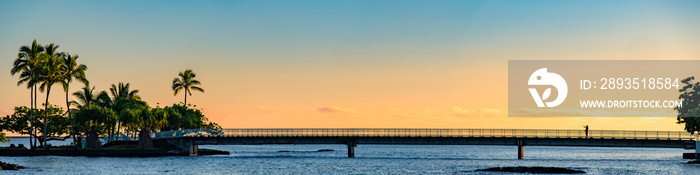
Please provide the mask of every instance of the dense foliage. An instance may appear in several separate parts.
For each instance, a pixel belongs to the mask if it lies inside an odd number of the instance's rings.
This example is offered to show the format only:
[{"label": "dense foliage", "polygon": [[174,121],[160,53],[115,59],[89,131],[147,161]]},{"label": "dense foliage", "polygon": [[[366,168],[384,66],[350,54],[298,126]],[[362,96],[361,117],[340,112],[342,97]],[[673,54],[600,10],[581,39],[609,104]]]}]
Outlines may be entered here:
[{"label": "dense foliage", "polygon": [[168,106],[163,109],[168,112],[167,125],[160,130],[165,131],[173,130],[192,129],[217,129],[222,128],[216,123],[212,122],[208,122],[208,118],[204,116],[201,110],[197,109],[188,108],[181,104],[173,104],[172,106]]},{"label": "dense foliage", "polygon": [[109,108],[102,107],[97,105],[92,105],[88,106],[82,106],[75,114],[74,125],[78,135],[82,137],[86,137],[86,148],[93,148],[99,145],[98,140],[100,135],[105,134],[108,128],[116,123],[118,119],[116,113]]},{"label": "dense foliage", "polygon": [[11,138],[5,136],[7,135],[4,133],[0,133],[0,143],[7,143],[11,141]]},{"label": "dense foliage", "polygon": [[[64,111],[59,107],[55,105],[48,105],[48,117],[50,125],[47,128],[47,132],[44,132],[43,127],[38,127],[38,133],[34,134],[30,132],[30,108],[25,106],[15,107],[13,114],[0,118],[0,130],[8,131],[25,135],[30,135],[38,138],[39,144],[42,145],[45,143],[42,135],[37,134],[47,133],[47,140],[62,140],[66,138],[65,135],[69,133],[69,124],[70,122],[67,118],[63,117]],[[39,118],[34,120],[35,124],[44,123],[43,119]],[[34,113],[44,113],[44,109],[34,109]]]},{"label": "dense foliage", "polygon": [[677,107],[674,109],[678,112],[677,121],[678,124],[685,124],[685,130],[692,134],[696,132],[700,132],[700,82],[693,82],[694,77],[689,77],[681,81],[685,86],[679,90],[681,93],[678,98],[683,101],[681,108]]},{"label": "dense foliage", "polygon": [[[45,146],[47,140],[65,139],[73,135],[76,147],[80,144],[82,139],[86,137],[86,147],[90,148],[98,146],[100,137],[126,135],[138,133],[141,147],[152,147],[150,133],[155,131],[204,128],[221,128],[218,124],[209,121],[199,109],[189,109],[186,100],[192,90],[204,92],[199,81],[195,80],[195,73],[191,70],[180,72],[179,77],[172,81],[172,89],[176,94],[183,90],[185,94],[185,103],[162,108],[158,107],[152,109],[138,94],[139,90],[131,90],[129,83],[112,84],[108,91],[96,92],[94,86],[90,86],[86,76],[87,65],[77,63],[78,55],[58,51],[58,45],[52,43],[44,46],[34,40],[31,45],[21,47],[12,67],[11,75],[19,74],[18,86],[24,84],[30,91],[31,102],[29,107],[23,106],[15,108],[15,113],[2,118],[0,122],[0,129],[2,130],[30,136],[30,146],[34,149],[36,143],[32,144],[32,140],[38,140],[40,146]],[[61,85],[66,97],[66,112],[61,108],[55,105],[48,105],[49,96],[53,85]],[[85,87],[71,94],[78,100],[72,102],[69,98],[69,89],[73,79],[83,83]],[[45,93],[43,110],[38,106],[38,89]],[[0,136],[0,142],[4,141]]]},{"label": "dense foliage", "polygon": [[151,148],[153,144],[150,136],[151,132],[159,129],[166,125],[167,121],[167,112],[161,108],[151,108],[145,105],[139,106],[141,107],[127,109],[121,113],[121,117],[125,124],[125,126],[131,130],[139,132],[139,147]]}]

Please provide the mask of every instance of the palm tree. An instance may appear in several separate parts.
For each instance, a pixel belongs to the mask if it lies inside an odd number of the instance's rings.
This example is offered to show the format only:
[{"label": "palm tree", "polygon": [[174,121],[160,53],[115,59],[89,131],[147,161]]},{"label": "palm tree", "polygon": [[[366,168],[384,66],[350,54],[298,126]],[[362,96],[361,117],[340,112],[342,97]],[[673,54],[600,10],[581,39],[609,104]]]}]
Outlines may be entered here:
[{"label": "palm tree", "polygon": [[72,55],[65,53],[67,54],[63,54],[62,64],[61,68],[63,74],[61,83],[63,87],[63,89],[66,94],[66,103],[67,107],[66,110],[68,114],[68,120],[71,121],[71,137],[75,140],[74,136],[74,131],[72,122],[71,117],[69,97],[69,88],[70,84],[74,78],[81,82],[87,86],[88,86],[88,80],[86,79],[85,72],[87,65],[77,63],[78,55]]},{"label": "palm tree", "polygon": [[14,62],[14,66],[11,70],[11,74],[14,75],[20,72],[20,79],[17,85],[20,85],[26,82],[27,86],[30,90],[30,132],[29,136],[30,146],[33,150],[32,138],[35,134],[33,129],[34,125],[33,126],[34,121],[33,113],[35,106],[36,102],[35,98],[36,94],[36,89],[38,70],[37,72],[36,66],[39,60],[39,55],[44,51],[44,47],[35,40],[34,40],[30,46],[21,46],[18,54],[18,58]]},{"label": "palm tree", "polygon": [[183,90],[185,91],[184,100],[184,105],[187,106],[187,96],[190,95],[191,97],[191,90],[200,91],[200,92],[204,92],[204,90],[198,86],[196,85],[202,85],[199,81],[194,79],[196,76],[195,72],[194,74],[191,69],[188,69],[183,72],[179,72],[179,78],[175,78],[172,83],[172,90],[174,90],[174,96],[176,96],[179,92]]},{"label": "palm tree", "polygon": [[123,83],[121,82],[117,84],[119,85],[112,84],[110,88],[111,99],[109,98],[104,97],[108,94],[107,93],[103,91],[105,95],[102,95],[106,102],[107,98],[108,99],[108,103],[110,103],[113,110],[118,113],[124,109],[128,103],[125,102],[130,101],[141,101],[140,97],[136,94],[140,91],[138,90],[130,90],[130,83]]},{"label": "palm tree", "polygon": [[73,93],[73,96],[78,99],[78,102],[74,101],[71,101],[71,104],[75,104],[77,107],[81,107],[85,106],[86,107],[92,104],[95,104],[98,100],[98,94],[95,94],[94,91],[95,87],[90,87],[88,82],[80,91],[78,91]]},{"label": "palm tree", "polygon": [[[112,84],[109,90],[109,94],[107,91],[102,91],[98,96],[98,103],[102,106],[110,108],[114,111],[119,115],[123,110],[134,107],[135,105],[139,105],[143,103],[140,98],[137,94],[140,90],[130,90],[130,83],[124,83],[120,82],[118,85]],[[121,128],[122,122],[121,117],[117,123],[116,132],[119,132]],[[114,131],[114,126],[109,129]],[[109,95],[111,93],[111,99]]]},{"label": "palm tree", "polygon": [[160,129],[166,125],[167,121],[167,112],[163,108],[157,107],[152,109],[145,104],[139,105],[134,108],[127,109],[123,112],[122,112],[121,116],[125,121],[126,127],[136,131],[139,133],[139,147],[144,148],[149,148],[153,147],[153,143],[150,134],[153,131]]},{"label": "palm tree", "polygon": [[[46,90],[45,109],[43,136],[43,141],[45,143],[47,135],[48,113],[48,101],[50,93],[51,88],[54,84],[59,83],[62,79],[63,75],[61,70],[62,62],[59,58],[62,55],[56,51],[59,46],[52,43],[45,47],[45,52],[41,54],[42,63],[40,67],[40,71],[39,80],[41,82],[40,89],[42,91]],[[48,150],[47,144],[44,144],[44,148]]]},{"label": "palm tree", "polygon": [[122,98],[131,99],[136,98],[139,91],[140,90],[130,90],[130,83],[123,83],[121,82],[117,84],[119,85],[112,84],[110,88],[110,92],[113,98],[116,99]]}]

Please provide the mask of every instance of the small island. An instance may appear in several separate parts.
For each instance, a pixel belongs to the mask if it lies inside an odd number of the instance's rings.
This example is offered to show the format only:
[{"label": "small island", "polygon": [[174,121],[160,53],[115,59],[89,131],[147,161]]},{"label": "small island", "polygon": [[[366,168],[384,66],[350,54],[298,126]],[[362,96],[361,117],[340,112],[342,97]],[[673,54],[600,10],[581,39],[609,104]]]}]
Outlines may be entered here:
[{"label": "small island", "polygon": [[[52,43],[43,46],[35,40],[29,45],[21,46],[10,73],[20,77],[16,85],[27,87],[30,105],[14,107],[14,113],[0,118],[0,130],[29,136],[29,144],[4,148],[0,148],[0,156],[41,156],[45,155],[66,156],[78,156],[137,157],[192,155],[165,141],[151,138],[153,132],[195,129],[222,129],[217,123],[208,121],[203,112],[194,105],[187,103],[187,96],[191,96],[193,91],[205,92],[196,78],[196,74],[189,68],[177,74],[170,84],[164,84],[164,91],[171,91],[175,97],[179,94],[184,96],[183,102],[162,107],[158,104],[151,106],[139,95],[139,90],[133,89],[130,83],[121,82],[112,84],[104,91],[96,91],[96,86],[91,86],[87,77],[88,65],[78,63],[79,55],[59,50],[59,45]],[[62,107],[49,101],[50,95],[60,93],[66,97]],[[225,151],[202,149],[196,149],[199,155],[230,154]],[[49,143],[53,140],[73,140],[69,145],[53,146]],[[71,90],[73,81],[84,86],[76,91]],[[9,142],[12,138],[6,138],[4,133],[0,133],[0,142]]]},{"label": "small island", "polygon": [[[163,141],[156,141],[153,148],[138,148],[138,141],[112,141],[97,148],[85,149],[75,149],[70,146],[60,146],[52,147],[48,150],[39,149],[33,150],[22,147],[10,147],[0,148],[0,155],[7,156],[43,156],[47,155],[58,156],[75,156],[98,157],[147,157],[170,156],[189,156],[189,154],[178,149],[178,148]],[[224,151],[198,148],[198,155],[229,155],[229,151]]]}]

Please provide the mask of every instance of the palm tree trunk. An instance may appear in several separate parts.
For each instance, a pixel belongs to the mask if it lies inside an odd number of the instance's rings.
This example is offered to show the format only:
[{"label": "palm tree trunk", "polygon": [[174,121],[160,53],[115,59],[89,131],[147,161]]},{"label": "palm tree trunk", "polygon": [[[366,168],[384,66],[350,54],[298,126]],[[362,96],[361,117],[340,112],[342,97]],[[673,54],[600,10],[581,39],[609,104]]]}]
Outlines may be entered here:
[{"label": "palm tree trunk", "polygon": [[146,128],[141,128],[141,130],[139,130],[139,139],[138,143],[140,148],[152,148],[153,146],[152,138],[150,136],[150,129]]},{"label": "palm tree trunk", "polygon": [[186,103],[187,99],[187,89],[185,89],[184,97],[185,96],[184,102],[185,104],[184,105],[186,109],[187,107],[187,101]]},{"label": "palm tree trunk", "polygon": [[111,125],[110,128],[110,132],[108,136],[110,137],[108,141],[107,139],[107,142],[110,142],[115,132],[116,131],[114,131],[116,127],[115,125]]},{"label": "palm tree trunk", "polygon": [[33,133],[33,120],[34,100],[34,96],[33,85],[30,89],[30,116],[29,133],[29,145],[30,149],[33,149],[32,135]]},{"label": "palm tree trunk", "polygon": [[[38,140],[37,135],[38,137],[38,132],[36,128],[37,126],[34,125],[34,119],[32,118],[33,127],[34,141],[34,148],[37,148]],[[35,84],[34,87],[34,108],[38,108],[38,88]]]},{"label": "palm tree trunk", "polygon": [[48,101],[50,93],[51,87],[51,85],[49,85],[47,89],[47,93],[45,103],[45,111],[44,122],[43,139],[44,144],[43,145],[46,151],[47,150],[50,149],[46,146],[49,144],[45,143],[47,140],[47,134],[48,112]]},{"label": "palm tree trunk", "polygon": [[[121,122],[117,121],[117,129],[116,133],[119,133],[120,129],[120,126]],[[120,137],[117,137],[116,141],[117,140],[118,141]]]},{"label": "palm tree trunk", "polygon": [[70,106],[69,100],[68,97],[68,90],[66,90],[66,101],[68,116],[70,124],[70,138],[72,138],[74,145],[78,145],[74,143],[76,141],[74,135],[73,121],[71,117]]}]

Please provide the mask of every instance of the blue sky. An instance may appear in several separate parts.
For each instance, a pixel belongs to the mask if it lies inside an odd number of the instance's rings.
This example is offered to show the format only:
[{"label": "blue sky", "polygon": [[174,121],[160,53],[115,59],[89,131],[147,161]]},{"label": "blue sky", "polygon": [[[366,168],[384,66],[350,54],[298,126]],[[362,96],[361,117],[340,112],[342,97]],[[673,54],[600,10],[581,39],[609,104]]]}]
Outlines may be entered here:
[{"label": "blue sky", "polygon": [[[98,90],[104,90],[112,83],[130,82],[151,105],[167,105],[181,101],[181,96],[173,97],[168,85],[179,71],[190,68],[197,72],[207,92],[193,95],[188,101],[197,104],[213,119],[228,127],[496,127],[498,123],[474,116],[454,117],[455,108],[475,111],[505,111],[507,102],[505,94],[507,60],[524,59],[697,59],[700,54],[700,21],[700,1],[421,1],[399,0],[392,1],[0,1],[0,57],[6,59],[0,64],[0,85],[5,100],[0,101],[0,115],[11,113],[12,107],[28,103],[28,92],[22,87],[15,86],[16,78],[9,75],[9,70],[20,46],[30,44],[34,38],[43,44],[58,43],[61,50],[80,55],[79,61],[88,65],[88,77]],[[539,120],[505,119],[515,126],[524,122],[532,122],[531,127],[550,127]],[[337,114],[319,113],[321,108],[347,109],[355,114]],[[556,120],[563,127],[579,127],[576,119]],[[51,101],[61,105],[62,91],[51,94]],[[678,127],[670,119],[664,127],[674,129]],[[365,124],[347,117],[365,117]],[[270,125],[254,125],[270,121],[280,121]],[[493,116],[502,117],[507,115],[500,113]],[[71,91],[82,87],[76,84]]]}]

